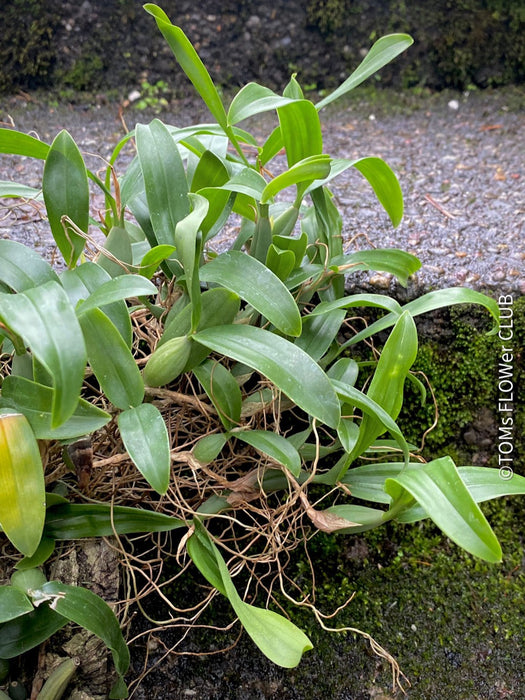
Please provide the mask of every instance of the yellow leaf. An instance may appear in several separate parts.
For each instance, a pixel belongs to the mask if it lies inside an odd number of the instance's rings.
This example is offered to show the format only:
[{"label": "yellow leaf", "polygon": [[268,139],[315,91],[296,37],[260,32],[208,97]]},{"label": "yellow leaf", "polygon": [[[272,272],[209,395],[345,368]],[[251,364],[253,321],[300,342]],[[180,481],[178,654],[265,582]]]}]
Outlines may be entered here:
[{"label": "yellow leaf", "polygon": [[0,525],[9,539],[20,552],[30,557],[36,550],[40,541],[43,529],[45,516],[45,487],[42,463],[37,441],[28,421],[22,413],[0,413]]}]

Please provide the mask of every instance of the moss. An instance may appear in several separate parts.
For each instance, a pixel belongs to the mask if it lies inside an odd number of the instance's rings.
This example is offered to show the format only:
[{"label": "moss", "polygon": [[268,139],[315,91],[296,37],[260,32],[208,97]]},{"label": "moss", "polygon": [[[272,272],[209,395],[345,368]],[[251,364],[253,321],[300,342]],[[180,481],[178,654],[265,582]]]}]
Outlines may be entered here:
[{"label": "moss", "polygon": [[[439,414],[439,424],[426,436],[424,456],[428,458],[449,454],[460,463],[476,463],[497,467],[498,403],[498,369],[501,358],[502,341],[495,335],[488,335],[489,326],[484,312],[462,307],[450,309],[446,337],[422,340],[413,370],[425,373],[434,392]],[[420,396],[414,387],[407,383],[406,399],[398,421],[409,440],[418,444],[421,436],[433,423],[435,408],[429,393],[425,405],[421,406]],[[520,339],[521,346],[514,344],[514,383],[517,388],[523,380],[523,369],[519,360],[523,347],[525,316],[525,299],[516,299],[513,307],[515,328],[514,339]],[[515,432],[515,452],[521,454],[525,409],[523,398],[519,397],[514,407]]]},{"label": "moss", "polygon": [[33,88],[46,84],[57,57],[57,47],[54,39],[59,22],[59,11],[52,0],[11,0],[2,10],[2,30],[0,34],[0,64],[3,68],[0,72],[0,93],[12,90],[16,87]]},{"label": "moss", "polygon": [[[426,85],[436,88],[466,89],[470,86],[493,87],[514,82],[523,82],[525,75],[525,40],[523,32],[525,21],[525,9],[521,0],[500,0],[452,2],[448,0],[438,0],[433,3],[408,3],[404,0],[391,0],[381,3],[376,0],[364,0],[348,3],[343,0],[310,0],[307,6],[307,16],[311,24],[317,28],[327,41],[341,47],[350,43],[352,50],[349,54],[353,57],[358,49],[383,34],[395,32],[407,32],[414,37],[415,43],[408,55],[401,58],[393,68],[394,74],[401,77],[401,83],[406,87]],[[381,73],[383,80],[391,75],[390,68]]]}]

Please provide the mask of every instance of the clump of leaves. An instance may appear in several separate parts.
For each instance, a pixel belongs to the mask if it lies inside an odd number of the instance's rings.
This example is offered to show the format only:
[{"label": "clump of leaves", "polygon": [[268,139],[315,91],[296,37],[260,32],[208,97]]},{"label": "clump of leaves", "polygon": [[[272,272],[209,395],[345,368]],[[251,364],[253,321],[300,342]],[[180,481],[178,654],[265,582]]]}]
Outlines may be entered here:
[{"label": "clump of leaves", "polygon": [[[345,296],[345,276],[360,270],[385,270],[405,285],[421,264],[414,256],[397,249],[344,252],[341,219],[329,188],[331,180],[351,167],[366,178],[395,226],[403,213],[401,189],[394,173],[381,158],[339,159],[324,153],[320,112],[412,44],[407,35],[391,35],[378,40],[355,72],[334,92],[316,104],[307,99],[293,76],[281,95],[253,82],[240,90],[227,107],[188,38],[156,5],[146,5],[179,63],[216,121],[178,129],[157,119],[138,126],[116,145],[104,178],[87,170],[77,145],[65,130],[49,145],[16,130],[0,129],[0,152],[44,159],[42,192],[14,183],[0,183],[1,195],[44,199],[51,230],[65,264],[59,273],[34,252],[13,241],[0,240],[0,312],[3,366],[0,405],[0,523],[6,536],[24,557],[18,566],[33,569],[45,563],[59,540],[180,530],[178,550],[160,539],[148,582],[134,591],[138,600],[161,579],[163,560],[193,562],[213,589],[228,598],[237,618],[264,654],[281,666],[294,667],[311,644],[305,634],[278,612],[248,602],[234,582],[241,572],[269,602],[276,582],[288,598],[298,594],[285,572],[288,554],[317,531],[355,534],[394,520],[412,523],[429,516],[455,543],[491,563],[501,560],[501,547],[477,503],[501,495],[525,492],[525,478],[502,482],[496,470],[456,466],[447,455],[425,464],[396,424],[417,349],[416,315],[452,304],[477,303],[498,319],[495,301],[470,289],[453,288],[433,292],[402,306],[389,296],[371,293]],[[66,619],[88,623],[76,610],[86,602],[61,583],[42,583],[22,596],[5,586],[3,596],[19,596],[19,616],[0,618],[0,658],[8,658],[39,643]],[[106,239],[103,247],[93,241],[89,208],[90,182],[105,194],[106,208],[98,227]],[[384,330],[390,334],[372,366],[351,357],[354,346]],[[240,124],[265,112],[275,111],[276,126],[262,143]],[[121,677],[129,663],[118,634],[106,640]],[[379,311],[378,321],[360,329],[347,316],[365,306]],[[118,175],[118,155],[131,144],[137,153],[122,177]],[[208,591],[182,628],[192,627],[211,599]],[[126,691],[120,678],[110,697],[123,697]],[[236,230],[225,245],[214,247],[222,233]],[[46,493],[66,484],[66,498]],[[390,656],[373,642],[375,650],[393,662]],[[25,647],[18,646],[23,622]]]}]

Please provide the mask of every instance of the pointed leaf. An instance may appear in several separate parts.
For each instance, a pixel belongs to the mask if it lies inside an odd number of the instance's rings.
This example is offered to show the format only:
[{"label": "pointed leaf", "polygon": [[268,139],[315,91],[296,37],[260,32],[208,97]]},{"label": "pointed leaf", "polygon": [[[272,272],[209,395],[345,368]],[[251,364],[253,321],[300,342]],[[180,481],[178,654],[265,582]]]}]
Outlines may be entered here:
[{"label": "pointed leaf", "polygon": [[[399,318],[383,349],[372,379],[367,391],[367,397],[382,407],[392,419],[396,420],[403,402],[403,390],[406,377],[416,358],[418,345],[417,340],[417,330],[412,316],[405,311]],[[352,452],[353,459],[362,454],[385,430],[385,425],[379,417],[368,413],[363,416],[359,429],[359,438]]]},{"label": "pointed leaf", "polygon": [[345,313],[344,309],[335,308],[325,314],[313,316],[310,315],[302,318],[303,330],[301,334],[294,343],[301,348],[306,352],[316,361],[320,360],[338,335],[345,317]]},{"label": "pointed leaf", "polygon": [[0,414],[0,525],[6,535],[16,548],[26,556],[30,556],[36,551],[42,535],[45,515],[45,489],[43,467],[37,441],[25,416],[19,413],[8,413],[4,410]]},{"label": "pointed leaf", "polygon": [[431,462],[416,470],[407,470],[385,482],[385,490],[392,498],[392,508],[402,496],[404,491],[408,492],[425,510],[438,527],[457,544],[476,556],[491,562],[500,562],[502,555],[500,545],[485,517],[475,502],[461,478],[451,457],[442,457]]},{"label": "pointed leaf", "polygon": [[207,435],[199,439],[195,444],[192,450],[193,456],[200,462],[205,465],[211,463],[217,458],[227,441],[227,436],[221,433]]},{"label": "pointed leaf", "polygon": [[370,270],[387,272],[395,275],[402,285],[406,286],[408,282],[408,278],[419,270],[421,266],[421,262],[416,257],[405,251],[397,249],[373,249],[355,252],[330,261],[331,266],[337,266],[341,272],[346,274],[363,270]]},{"label": "pointed leaf", "polygon": [[[486,308],[498,324],[500,312],[496,300],[472,289],[460,287],[453,287],[430,292],[402,306],[403,311],[408,311],[413,316],[457,304],[479,304]],[[343,349],[394,325],[397,319],[393,314],[388,314],[372,324],[367,328],[357,334],[344,344]],[[497,332],[498,327],[496,324],[490,334]]]},{"label": "pointed leaf", "polygon": [[226,429],[228,430],[239,424],[240,420],[242,400],[240,388],[231,373],[222,364],[207,360],[200,365],[194,368],[193,372],[212,402],[216,409],[220,419]]},{"label": "pointed leaf", "polygon": [[275,461],[287,468],[295,477],[299,476],[301,468],[301,460],[298,452],[291,442],[284,437],[276,433],[263,430],[243,430],[232,433],[236,438],[250,445],[258,451],[266,455]]},{"label": "pointed leaf", "polygon": [[175,232],[175,242],[178,258],[182,264],[185,274],[186,286],[192,305],[192,332],[196,329],[200,320],[201,306],[201,296],[199,276],[199,267],[201,252],[201,243],[202,237],[200,230],[203,221],[208,211],[209,203],[205,198],[197,194],[189,194],[189,199],[193,207],[191,212],[177,224]]},{"label": "pointed leaf", "polygon": [[230,251],[222,254],[201,268],[200,277],[202,281],[217,283],[237,294],[285,334],[296,336],[301,333],[301,320],[298,308],[290,293],[278,277],[274,274],[263,264],[254,258],[239,251]]},{"label": "pointed leaf", "polygon": [[218,92],[209,74],[197,53],[184,33],[179,27],[173,25],[164,11],[155,5],[147,3],[143,8],[155,18],[158,27],[168,43],[182,69],[190,80],[212,114],[224,130],[228,127],[226,114]]},{"label": "pointed leaf", "polygon": [[[375,422],[381,423],[391,434],[394,437],[402,451],[406,461],[408,464],[409,453],[409,449],[401,430],[386,410],[369,396],[351,386],[332,379],[331,381],[338,395],[344,402],[357,407],[362,411],[365,417],[369,416]],[[342,479],[346,470],[342,473],[338,472],[338,482]],[[358,451],[354,448],[356,456]]]},{"label": "pointed leaf", "polygon": [[287,105],[293,100],[290,98],[281,96],[269,89],[256,83],[252,82],[246,85],[236,94],[231,103],[228,112],[228,123],[233,125],[249,117]]},{"label": "pointed leaf", "polygon": [[62,503],[48,507],[46,512],[45,529],[45,536],[57,540],[73,540],[83,538],[110,536],[114,534],[130,534],[146,532],[165,532],[185,526],[184,521],[165,514],[138,508],[95,503],[89,504],[78,504]]},{"label": "pointed leaf", "polygon": [[[473,499],[477,503],[508,495],[525,495],[525,478],[515,473],[508,479],[503,479],[499,469],[493,469],[485,467],[458,467],[458,472]],[[424,508],[420,504],[416,504],[402,512],[396,519],[400,522],[411,523],[429,517]]]},{"label": "pointed leaf", "polygon": [[77,316],[80,316],[90,310],[107,306],[113,303],[127,298],[150,295],[157,295],[158,291],[154,284],[140,275],[127,274],[110,279],[103,283],[84,300],[79,302],[76,307]]},{"label": "pointed leaf", "polygon": [[[95,292],[111,279],[109,273],[97,264],[87,261],[71,270],[66,270],[61,273],[60,280],[70,300],[72,306],[76,307],[79,302],[87,300]],[[125,301],[121,300],[102,307],[101,309],[116,326],[130,349],[132,344],[132,327],[129,312]]]},{"label": "pointed leaf", "polygon": [[144,392],[144,386],[141,373],[130,350],[115,326],[105,314],[97,307],[82,314],[79,318],[85,340],[89,362],[103,391],[111,402],[120,409],[124,410],[142,403]]},{"label": "pointed leaf", "polygon": [[378,199],[389,216],[394,227],[400,223],[403,213],[403,195],[397,177],[387,163],[380,158],[374,157],[366,157],[358,160],[336,159],[331,160],[331,169],[327,176],[307,189],[306,193],[310,193],[314,187],[324,186],[340,174],[349,168],[354,167],[367,179]]},{"label": "pointed leaf", "polygon": [[0,317],[5,324],[21,337],[36,358],[51,375],[55,389],[51,428],[57,427],[71,416],[77,406],[86,362],[86,350],[81,330],[74,311],[64,290],[57,282],[51,281],[16,295],[0,294]]},{"label": "pointed leaf", "polygon": [[47,606],[43,606],[26,614],[0,625],[0,659],[9,659],[14,658],[38,646],[67,624],[66,619]]},{"label": "pointed leaf", "polygon": [[55,240],[68,266],[73,267],[85,245],[85,238],[74,231],[71,226],[67,226],[67,234],[62,223],[62,217],[66,216],[82,231],[87,234],[89,223],[89,191],[87,171],[81,154],[76,144],[67,131],[63,130],[55,138],[48,153],[44,169],[42,184],[43,194],[50,226]]},{"label": "pointed leaf", "polygon": [[308,157],[321,154],[323,149],[323,142],[319,115],[313,103],[308,100],[299,100],[278,109],[278,116],[289,168],[298,162]]},{"label": "pointed leaf", "polygon": [[40,255],[30,248],[16,241],[5,239],[0,239],[0,281],[16,292],[21,292],[49,281],[58,281],[58,277],[52,268]]},{"label": "pointed leaf", "polygon": [[146,195],[151,221],[158,243],[162,244],[175,245],[175,226],[189,213],[188,186],[183,164],[178,148],[166,126],[156,118],[148,125],[138,124],[136,128],[137,151],[143,175]]},{"label": "pointed leaf", "polygon": [[393,34],[384,36],[377,40],[356,70],[332,93],[319,102],[315,107],[319,110],[344,95],[365,80],[408,48],[413,43],[413,39],[409,35],[403,34]]},{"label": "pointed leaf", "polygon": [[22,155],[45,160],[50,149],[49,145],[32,136],[12,129],[0,128],[0,153]]},{"label": "pointed leaf", "polygon": [[[121,680],[128,669],[130,661],[129,651],[120,629],[119,623],[114,613],[107,603],[94,593],[87,589],[62,583],[57,581],[50,581],[43,584],[39,589],[32,591],[33,600],[35,605],[49,601],[50,607],[60,615],[91,632],[100,638],[111,651],[116,670]],[[115,695],[113,690],[108,697],[126,697],[120,694]]]},{"label": "pointed leaf", "polygon": [[286,668],[292,668],[298,665],[304,652],[313,647],[307,636],[287,619],[272,611],[250,605],[242,601],[235,588],[223,558],[216,546],[212,542],[204,528],[197,523],[195,533],[189,538],[187,546],[189,555],[201,572],[213,586],[227,597],[244,628],[261,651],[274,663]]},{"label": "pointed leaf", "polygon": [[301,183],[308,183],[325,178],[330,173],[331,160],[329,156],[321,154],[308,157],[296,163],[286,171],[277,176],[267,184],[261,196],[261,202],[264,203],[269,201],[279,192],[287,187]]},{"label": "pointed leaf", "polygon": [[166,493],[169,483],[171,464],[169,438],[164,420],[158,409],[153,404],[142,404],[136,407],[122,412],[118,417],[118,426],[124,445],[134,464],[152,487],[160,494]]},{"label": "pointed leaf", "polygon": [[270,332],[255,327],[243,325],[233,325],[210,328],[195,334],[194,339],[213,350],[245,364],[264,375],[295,403],[307,413],[333,428],[337,427],[340,416],[339,404],[332,385],[320,367],[302,350],[285,339]]},{"label": "pointed leaf", "polygon": [[45,386],[23,377],[10,375],[5,378],[2,385],[2,396],[0,402],[0,406],[11,407],[21,412],[26,416],[37,439],[46,440],[67,440],[89,434],[101,428],[111,420],[111,415],[81,398],[71,417],[56,428],[52,428],[52,406],[54,401],[55,389]]},{"label": "pointed leaf", "polygon": [[[0,587],[0,624],[16,618],[26,614],[32,612],[34,608],[29,599],[21,590],[12,586],[4,585]],[[0,633],[1,635],[1,626]]]}]

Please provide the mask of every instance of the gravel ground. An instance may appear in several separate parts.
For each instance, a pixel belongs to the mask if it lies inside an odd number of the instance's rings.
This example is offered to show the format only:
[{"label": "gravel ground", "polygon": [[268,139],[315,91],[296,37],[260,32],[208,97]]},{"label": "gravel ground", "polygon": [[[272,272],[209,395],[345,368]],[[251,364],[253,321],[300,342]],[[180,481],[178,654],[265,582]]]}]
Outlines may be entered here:
[{"label": "gravel ground", "polygon": [[[525,179],[524,160],[525,92],[516,88],[487,92],[405,95],[387,91],[357,93],[343,105],[328,109],[323,120],[325,151],[336,157],[356,158],[371,155],[383,157],[398,174],[405,197],[405,216],[399,228],[393,229],[366,182],[355,170],[345,172],[332,186],[343,214],[345,243],[350,246],[400,247],[420,257],[423,267],[409,290],[409,296],[425,288],[464,285],[496,294],[501,290],[525,294]],[[84,153],[89,167],[96,170],[104,165],[90,153],[106,157],[124,132],[117,104],[91,104],[47,106],[35,97],[20,96],[0,102],[0,120],[50,142],[62,127],[68,129]],[[41,211],[30,206],[15,207],[6,199],[0,206],[0,236],[26,242],[50,257],[53,243]],[[30,159],[0,156],[0,180],[12,180],[35,186],[40,184],[41,164]],[[197,120],[209,121],[200,104],[186,101],[174,103],[160,118],[182,127]],[[152,115],[128,109],[124,116],[130,127],[137,121],[147,121]],[[372,275],[371,283],[380,288],[395,287],[387,275]]]}]

